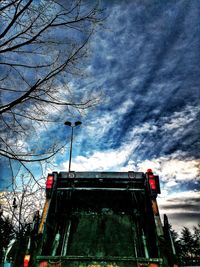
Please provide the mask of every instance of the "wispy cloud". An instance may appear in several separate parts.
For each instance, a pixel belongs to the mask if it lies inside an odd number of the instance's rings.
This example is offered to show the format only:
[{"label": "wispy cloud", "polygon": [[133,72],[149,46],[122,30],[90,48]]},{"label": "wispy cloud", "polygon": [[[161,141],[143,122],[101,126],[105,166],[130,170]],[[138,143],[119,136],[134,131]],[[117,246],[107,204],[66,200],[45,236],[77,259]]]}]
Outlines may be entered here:
[{"label": "wispy cloud", "polygon": [[199,112],[199,107],[197,106],[195,106],[187,105],[184,110],[178,112],[174,112],[170,117],[163,118],[164,121],[166,121],[163,126],[163,130],[180,130],[186,127],[186,126],[190,126],[191,123],[195,121],[197,117]]},{"label": "wispy cloud", "polygon": [[177,192],[167,195],[159,197],[158,200],[161,216],[165,213],[167,214],[173,227],[174,228],[179,231],[181,230],[183,226],[188,226],[191,230],[191,228],[199,223],[200,211],[199,213],[200,197],[200,192],[187,190],[188,191]]},{"label": "wispy cloud", "polygon": [[[72,169],[76,171],[104,171],[115,170],[119,168],[129,159],[134,149],[138,144],[138,141],[135,141],[130,144],[126,144],[122,145],[119,149],[113,149],[102,151],[97,151],[92,154],[88,156],[78,156],[73,160],[72,165]],[[67,169],[68,163],[69,162],[64,162],[62,168]]]}]

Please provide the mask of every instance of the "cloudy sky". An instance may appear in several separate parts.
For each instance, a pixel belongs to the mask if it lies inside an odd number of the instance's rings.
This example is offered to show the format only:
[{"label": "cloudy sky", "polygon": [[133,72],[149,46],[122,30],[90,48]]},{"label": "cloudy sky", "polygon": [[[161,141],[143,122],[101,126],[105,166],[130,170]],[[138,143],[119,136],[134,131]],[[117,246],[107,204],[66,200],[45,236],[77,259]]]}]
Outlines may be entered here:
[{"label": "cloudy sky", "polygon": [[[160,176],[161,187],[162,193],[158,200],[160,207],[161,213],[167,213],[171,223],[177,231],[184,226],[194,226],[200,221],[200,214],[198,210],[200,199],[199,187],[200,149],[199,141],[200,123],[200,91],[199,87],[200,81],[200,0],[170,0],[166,1],[152,0],[119,1],[105,0],[103,4],[106,19],[102,28],[98,29],[91,41],[89,54],[85,68],[85,79],[79,78],[70,81],[70,88],[78,95],[91,95],[100,98],[100,102],[97,106],[85,111],[82,115],[71,117],[66,115],[66,120],[74,121],[81,120],[83,124],[76,128],[73,151],[72,170],[79,171],[146,171],[149,167]],[[68,146],[66,153],[57,156],[54,171],[68,170]],[[62,125],[59,129],[63,136],[70,137],[70,129]]]},{"label": "cloudy sky", "polygon": [[[199,119],[200,93],[200,69],[199,65],[200,57],[200,1],[147,1],[107,1],[106,10],[109,15],[105,23],[104,28],[97,32],[92,41],[90,59],[87,66],[88,79],[81,81],[73,81],[72,86],[78,90],[93,90],[101,95],[101,103],[94,109],[81,118],[83,124],[80,129],[76,128],[72,166],[72,170],[117,171],[140,170],[145,172],[147,168],[152,168],[160,177],[162,193],[158,200],[162,213],[166,212],[169,216],[171,222],[179,230],[183,225],[190,226],[196,224],[200,219],[198,208],[200,200],[199,187],[199,170],[200,164],[199,141],[200,123]],[[68,159],[58,166],[61,169],[68,169]]]}]

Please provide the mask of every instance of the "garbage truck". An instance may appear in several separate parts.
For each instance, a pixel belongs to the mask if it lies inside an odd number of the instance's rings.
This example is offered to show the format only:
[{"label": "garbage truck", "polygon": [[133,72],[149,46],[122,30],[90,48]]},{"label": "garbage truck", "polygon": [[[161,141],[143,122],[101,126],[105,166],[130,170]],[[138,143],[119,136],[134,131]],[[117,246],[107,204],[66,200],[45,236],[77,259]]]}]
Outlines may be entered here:
[{"label": "garbage truck", "polygon": [[42,215],[35,214],[26,250],[24,253],[23,266],[26,267],[161,267],[176,266],[176,256],[173,241],[170,235],[167,218],[165,215],[164,226],[162,224],[157,203],[157,196],[160,192],[159,177],[153,173],[152,169],[148,169],[146,173],[133,171],[125,172],[55,172],[48,174],[46,182],[46,199]]}]

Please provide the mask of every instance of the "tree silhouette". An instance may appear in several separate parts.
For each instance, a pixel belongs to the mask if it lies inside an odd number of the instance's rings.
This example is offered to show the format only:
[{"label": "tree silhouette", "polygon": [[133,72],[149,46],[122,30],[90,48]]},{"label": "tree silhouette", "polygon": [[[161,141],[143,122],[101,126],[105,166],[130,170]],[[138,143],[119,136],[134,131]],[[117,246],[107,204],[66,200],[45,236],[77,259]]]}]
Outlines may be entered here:
[{"label": "tree silhouette", "polygon": [[200,224],[196,225],[198,226],[194,226],[193,230],[194,230],[193,238],[194,242],[194,253],[195,257],[200,257]]},{"label": "tree silhouette", "polygon": [[7,249],[9,244],[11,240],[14,236],[14,233],[13,226],[9,218],[8,217],[4,218],[3,215],[4,214],[1,214],[0,219],[0,245],[1,243],[0,250],[0,264],[3,260],[5,255],[6,249]]},{"label": "tree silhouette", "polygon": [[180,241],[181,241],[183,257],[193,257],[194,255],[194,244],[195,246],[193,236],[190,230],[188,229],[190,228],[184,227],[181,232],[181,234]]},{"label": "tree silhouette", "polygon": [[179,236],[178,233],[173,230],[171,230],[175,245],[176,251],[177,256],[179,264],[187,266],[188,265],[199,266],[200,264],[200,224],[197,224],[199,225],[193,227],[193,231],[192,231],[187,227],[183,227],[181,232]]}]

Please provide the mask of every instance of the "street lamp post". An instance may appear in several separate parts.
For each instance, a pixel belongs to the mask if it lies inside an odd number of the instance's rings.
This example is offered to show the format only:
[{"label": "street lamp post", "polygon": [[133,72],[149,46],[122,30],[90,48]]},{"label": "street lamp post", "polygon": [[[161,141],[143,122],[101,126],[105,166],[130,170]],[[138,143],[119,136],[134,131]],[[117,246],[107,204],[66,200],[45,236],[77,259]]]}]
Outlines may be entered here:
[{"label": "street lamp post", "polygon": [[69,163],[69,167],[68,172],[70,172],[71,168],[72,151],[73,137],[73,131],[74,127],[75,127],[82,124],[82,122],[80,121],[76,121],[73,126],[72,123],[70,121],[66,121],[64,124],[70,127],[71,127],[71,135],[70,150]]}]

